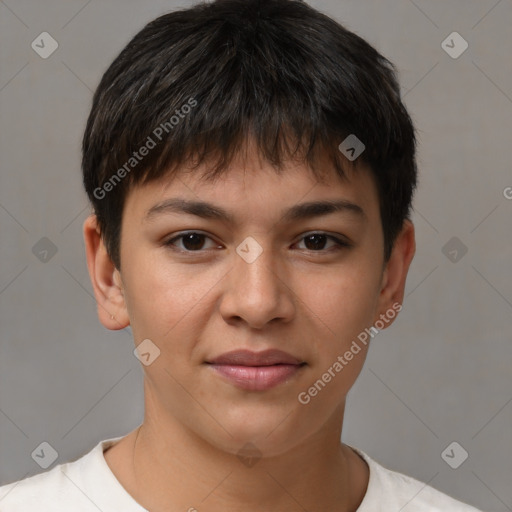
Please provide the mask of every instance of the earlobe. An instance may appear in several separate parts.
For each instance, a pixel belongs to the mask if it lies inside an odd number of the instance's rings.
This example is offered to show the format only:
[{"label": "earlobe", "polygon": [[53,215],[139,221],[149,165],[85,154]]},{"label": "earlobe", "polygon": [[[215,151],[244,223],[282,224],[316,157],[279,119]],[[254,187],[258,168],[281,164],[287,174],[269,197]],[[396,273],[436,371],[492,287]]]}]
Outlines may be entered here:
[{"label": "earlobe", "polygon": [[96,217],[93,213],[84,222],[83,231],[88,269],[96,300],[99,320],[106,328],[113,330],[123,329],[130,323],[125,300],[123,286],[120,273],[115,267],[108,254],[99,230]]},{"label": "earlobe", "polygon": [[[410,220],[405,220],[401,231],[395,241],[391,255],[384,270],[379,300],[378,313],[376,319],[390,310],[397,310],[399,304],[400,308],[403,301],[407,274],[416,250],[414,226]],[[391,319],[388,326],[394,321]]]}]

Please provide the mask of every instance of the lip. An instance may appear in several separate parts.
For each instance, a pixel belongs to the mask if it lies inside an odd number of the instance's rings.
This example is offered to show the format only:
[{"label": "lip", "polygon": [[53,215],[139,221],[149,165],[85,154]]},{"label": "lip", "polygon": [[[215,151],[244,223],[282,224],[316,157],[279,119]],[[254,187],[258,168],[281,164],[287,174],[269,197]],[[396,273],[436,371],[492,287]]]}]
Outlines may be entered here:
[{"label": "lip", "polygon": [[299,372],[306,363],[288,353],[279,350],[272,349],[261,352],[254,352],[247,350],[237,350],[220,355],[207,363],[214,371],[224,377],[234,385],[242,389],[254,391],[263,391],[274,387],[288,380]]},{"label": "lip", "polygon": [[237,350],[225,353],[207,362],[212,364],[223,365],[257,366],[267,366],[281,364],[297,365],[303,363],[301,360],[283,351],[275,349],[270,349],[260,352],[253,352],[249,350]]}]

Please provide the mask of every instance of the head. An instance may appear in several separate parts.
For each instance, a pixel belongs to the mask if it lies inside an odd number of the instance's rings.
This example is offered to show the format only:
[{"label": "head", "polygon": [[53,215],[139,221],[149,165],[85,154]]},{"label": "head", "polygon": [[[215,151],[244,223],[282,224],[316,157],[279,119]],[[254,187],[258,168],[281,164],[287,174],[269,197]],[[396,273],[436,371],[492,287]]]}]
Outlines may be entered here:
[{"label": "head", "polygon": [[[249,440],[271,456],[296,445],[326,426],[343,408],[345,396],[360,372],[368,346],[359,335],[378,321],[390,326],[401,303],[408,268],[414,253],[414,232],[409,216],[416,179],[414,127],[401,99],[393,65],[365,41],[300,0],[219,0],[159,17],[144,27],[127,45],[104,74],[95,94],[83,141],[83,181],[94,210],[84,226],[89,269],[97,300],[100,319],[107,328],[118,329],[131,325],[136,345],[149,338],[161,353],[145,370],[146,393],[157,412],[215,445],[233,453]],[[282,383],[265,390],[243,390],[212,371],[212,360],[234,349],[284,351],[302,361],[300,369]],[[354,160],[341,143],[351,136],[364,143],[364,151]],[[324,389],[301,395],[328,370]],[[350,349],[354,355],[340,369],[333,364]],[[212,416],[205,413],[196,400],[211,404]],[[269,435],[286,412],[286,422]],[[222,418],[222,426],[211,418]]]}]

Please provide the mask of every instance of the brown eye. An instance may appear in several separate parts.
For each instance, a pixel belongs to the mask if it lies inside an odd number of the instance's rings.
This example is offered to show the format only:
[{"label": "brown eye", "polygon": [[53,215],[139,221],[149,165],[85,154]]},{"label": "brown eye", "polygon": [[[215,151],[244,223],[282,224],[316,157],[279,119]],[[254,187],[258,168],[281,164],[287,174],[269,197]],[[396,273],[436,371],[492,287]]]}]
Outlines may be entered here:
[{"label": "brown eye", "polygon": [[327,241],[327,237],[324,235],[320,235],[316,234],[314,235],[310,235],[304,238],[305,241],[305,245],[308,250],[319,250],[324,249]]},{"label": "brown eye", "polygon": [[[327,252],[331,249],[339,249],[343,247],[348,247],[349,244],[336,237],[330,235],[319,233],[315,233],[304,236],[300,242],[304,241],[305,249],[315,252]],[[333,242],[335,246],[325,248],[329,241]]]},{"label": "brown eye", "polygon": [[197,250],[201,249],[204,244],[204,240],[205,236],[196,233],[192,233],[182,236],[183,243],[182,241],[183,245],[187,250]]},{"label": "brown eye", "polygon": [[[204,247],[206,240],[213,242],[209,237],[201,233],[195,232],[190,232],[186,233],[183,233],[173,238],[165,243],[166,246],[172,246],[181,251],[186,252],[196,252],[205,249],[212,248],[215,244],[212,243],[211,247]],[[177,246],[176,242],[181,240],[181,246]]]}]

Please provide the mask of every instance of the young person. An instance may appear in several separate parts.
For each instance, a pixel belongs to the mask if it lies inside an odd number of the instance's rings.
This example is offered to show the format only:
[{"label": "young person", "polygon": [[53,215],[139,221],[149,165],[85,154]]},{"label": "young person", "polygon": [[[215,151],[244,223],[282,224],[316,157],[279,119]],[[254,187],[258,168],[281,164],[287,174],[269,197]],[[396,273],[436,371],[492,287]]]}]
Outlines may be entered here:
[{"label": "young person", "polygon": [[300,511],[372,512],[476,510],[412,478],[384,468],[365,453],[340,442],[346,397],[361,370],[374,333],[389,326],[401,309],[407,272],[415,250],[414,229],[409,217],[416,176],[414,125],[401,101],[393,65],[366,42],[300,0],[220,0],[160,16],[138,33],[109,67],[97,88],[83,141],[83,178],[94,212],[83,224],[88,266],[102,324],[113,331],[130,325],[144,373],[145,413],[143,424],[126,436],[105,440],[79,459],[0,489],[0,508],[3,512],[84,511]]}]

